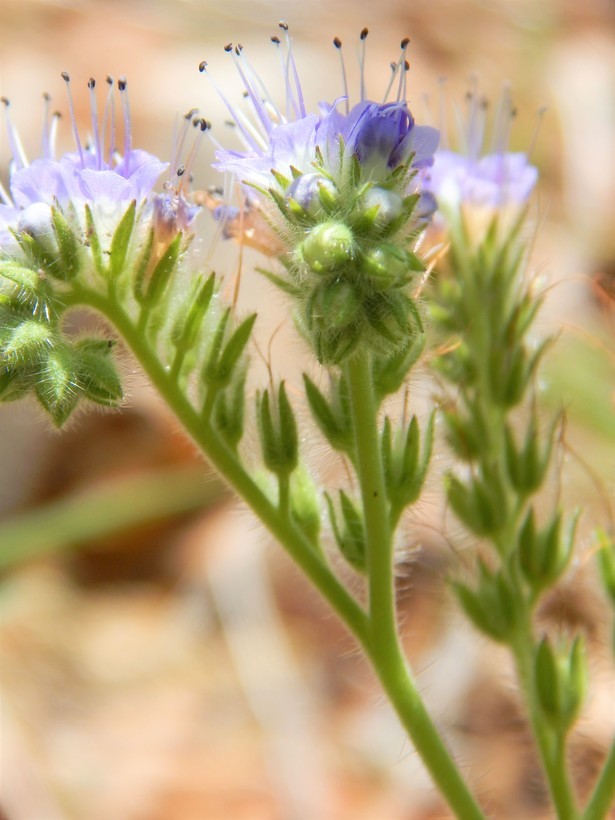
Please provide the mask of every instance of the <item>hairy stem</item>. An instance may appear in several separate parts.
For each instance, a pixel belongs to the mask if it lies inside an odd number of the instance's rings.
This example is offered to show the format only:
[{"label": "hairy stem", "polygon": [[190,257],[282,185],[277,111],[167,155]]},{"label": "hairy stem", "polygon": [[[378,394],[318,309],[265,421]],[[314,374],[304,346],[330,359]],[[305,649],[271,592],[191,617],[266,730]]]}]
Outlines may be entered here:
[{"label": "hairy stem", "polygon": [[187,432],[223,479],[248,505],[278,540],[310,579],[361,643],[367,639],[367,618],[360,606],[350,595],[306,538],[287,517],[281,516],[276,507],[254,481],[208,421],[202,417],[148,344],[145,335],[139,331],[138,327],[116,302],[86,289],[74,291],[67,303],[73,305],[86,305],[102,313],[115,327],[139,362],[151,382]]},{"label": "hairy stem", "polygon": [[484,816],[463,780],[457,767],[426,710],[405,659],[399,641],[396,617],[393,554],[393,534],[390,524],[389,506],[385,489],[377,415],[378,408],[374,392],[369,354],[364,352],[352,358],[345,367],[350,389],[356,448],[356,473],[360,484],[367,542],[367,562],[369,593],[369,627],[368,638],[364,646],[382,685],[410,738],[444,798],[459,818],[466,820],[478,820]]}]

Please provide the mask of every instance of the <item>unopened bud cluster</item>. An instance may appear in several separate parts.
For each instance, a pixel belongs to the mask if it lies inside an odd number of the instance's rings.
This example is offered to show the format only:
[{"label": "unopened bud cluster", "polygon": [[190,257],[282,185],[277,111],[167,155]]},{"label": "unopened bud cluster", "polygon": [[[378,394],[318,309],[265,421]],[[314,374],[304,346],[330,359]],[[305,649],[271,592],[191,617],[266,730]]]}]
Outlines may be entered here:
[{"label": "unopened bud cluster", "polygon": [[418,330],[416,308],[408,286],[424,266],[413,250],[420,227],[416,214],[420,196],[415,193],[407,194],[413,174],[411,159],[377,183],[364,179],[356,155],[342,160],[338,175],[328,173],[321,161],[316,163],[318,172],[299,176],[292,180],[276,174],[277,188],[268,190],[284,220],[279,227],[289,251],[283,260],[287,274],[281,285],[298,299],[300,325],[311,342],[320,363],[337,365],[361,343],[381,353],[400,347]]}]

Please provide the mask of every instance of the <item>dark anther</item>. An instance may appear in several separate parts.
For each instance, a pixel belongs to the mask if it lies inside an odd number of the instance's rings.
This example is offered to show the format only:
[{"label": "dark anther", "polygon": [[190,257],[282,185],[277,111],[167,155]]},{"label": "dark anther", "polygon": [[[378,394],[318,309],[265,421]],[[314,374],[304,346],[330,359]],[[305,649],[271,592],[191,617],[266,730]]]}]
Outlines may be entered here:
[{"label": "dark anther", "polygon": [[274,35],[270,38],[272,43],[273,43],[276,45],[280,45],[280,38]]},{"label": "dark anther", "polygon": [[283,20],[280,20],[278,24],[279,28],[283,30],[284,31],[288,31],[289,27],[287,22]]},{"label": "dark anther", "polygon": [[51,97],[49,93],[48,92],[44,92],[46,93],[43,93],[43,99],[45,102],[49,102],[51,101]]},{"label": "dark anther", "polygon": [[68,83],[70,80],[69,74],[65,71],[64,70],[61,74],[63,80]]},{"label": "dark anther", "polygon": [[207,66],[207,61],[204,60],[199,63],[199,70],[201,73],[204,72]]},{"label": "dark anther", "polygon": [[365,27],[361,30],[360,34],[360,38],[361,40],[365,40],[368,35],[369,31],[370,30],[366,27]]},{"label": "dark anther", "polygon": [[180,177],[185,173],[185,168],[182,164],[177,170],[177,176]]},{"label": "dark anther", "polygon": [[404,61],[404,69],[405,71],[409,71],[410,67],[410,65],[408,61]]},{"label": "dark anther", "polygon": [[126,88],[127,86],[127,82],[126,78],[120,78],[118,81],[118,89],[123,92]]},{"label": "dark anther", "polygon": [[229,43],[224,46],[224,51],[228,53],[232,51],[233,47],[233,43]]},{"label": "dark anther", "polygon": [[112,75],[107,75],[106,80],[106,81],[109,85],[113,85],[113,77],[110,76]]},{"label": "dark anther", "polygon": [[340,49],[342,46],[342,42],[340,38],[336,36],[333,41],[334,46],[338,49]]},{"label": "dark anther", "polygon": [[410,38],[407,37],[403,39],[402,40],[400,45],[402,50],[404,50],[406,49],[410,42]]},{"label": "dark anther", "polygon": [[95,88],[96,82],[94,78],[90,78],[88,82],[88,88],[93,89]]},{"label": "dark anther", "polygon": [[195,114],[198,113],[198,109],[194,108],[188,111],[184,116],[184,118],[188,121],[190,121]]}]

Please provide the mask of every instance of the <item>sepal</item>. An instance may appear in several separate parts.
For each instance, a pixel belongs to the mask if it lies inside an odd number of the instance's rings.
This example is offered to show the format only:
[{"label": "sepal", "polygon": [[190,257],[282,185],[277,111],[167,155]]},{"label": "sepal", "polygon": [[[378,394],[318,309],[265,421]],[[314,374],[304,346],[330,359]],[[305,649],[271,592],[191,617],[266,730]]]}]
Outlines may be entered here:
[{"label": "sepal", "polygon": [[296,422],[293,411],[287,396],[284,382],[281,382],[277,394],[277,400],[275,409],[272,413],[269,390],[265,389],[262,394],[257,395],[257,415],[264,462],[268,469],[279,477],[284,477],[290,475],[298,465],[298,438]]},{"label": "sepal", "polygon": [[[431,413],[421,449],[419,425],[415,415],[405,431],[401,429],[393,433],[390,418],[386,416],[381,438],[381,447],[385,484],[394,517],[400,515],[404,508],[416,501],[419,496],[426,477],[432,450],[434,427],[434,414]],[[420,453],[422,448],[422,458]]]},{"label": "sepal", "polygon": [[462,608],[475,627],[496,641],[505,643],[510,642],[518,621],[518,604],[515,592],[501,571],[492,573],[483,562],[479,560],[479,583],[477,589],[473,589],[464,584],[457,583],[452,586]]},{"label": "sepal", "polygon": [[542,531],[536,530],[534,511],[531,507],[519,532],[518,543],[519,564],[525,579],[535,594],[552,585],[563,573],[572,555],[574,536],[578,515],[574,516],[566,534],[561,533],[561,513],[556,513],[549,525]]},{"label": "sepal", "polygon": [[544,715],[560,736],[564,736],[571,727],[577,718],[584,699],[587,686],[587,662],[584,644],[580,637],[576,637],[571,647],[563,647],[558,650],[553,648],[547,638],[543,639],[537,648],[535,659],[535,685],[540,707]]},{"label": "sepal", "polygon": [[335,450],[351,453],[353,449],[352,419],[349,394],[346,379],[342,376],[332,379],[330,393],[330,400],[328,401],[306,374],[303,375],[306,395],[311,412],[321,431]]},{"label": "sepal", "polygon": [[292,475],[290,481],[290,509],[292,518],[314,547],[319,546],[319,535],[321,527],[321,512],[317,489],[313,480],[303,467],[299,466]]},{"label": "sepal", "polygon": [[449,474],[447,481],[447,494],[448,500],[455,514],[471,531],[480,536],[494,535],[506,522],[508,505],[505,491],[497,467],[483,472],[482,476],[473,477],[469,484],[465,484],[452,474]]},{"label": "sepal", "polygon": [[366,572],[366,560],[367,550],[364,524],[361,512],[344,490],[339,490],[339,500],[341,515],[341,525],[338,521],[334,505],[329,495],[325,494],[332,528],[335,540],[342,555],[354,569],[362,573]]}]

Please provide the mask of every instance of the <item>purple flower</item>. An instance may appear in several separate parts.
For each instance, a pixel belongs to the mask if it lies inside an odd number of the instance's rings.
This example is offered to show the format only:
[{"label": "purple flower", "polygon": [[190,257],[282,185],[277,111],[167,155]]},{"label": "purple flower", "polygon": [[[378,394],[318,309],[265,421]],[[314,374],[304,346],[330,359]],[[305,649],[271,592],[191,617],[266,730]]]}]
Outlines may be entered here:
[{"label": "purple flower", "polygon": [[[248,202],[263,201],[263,192],[274,190],[308,210],[318,199],[322,186],[344,190],[352,166],[358,163],[361,183],[377,186],[396,187],[397,194],[405,196],[419,189],[421,176],[418,172],[432,165],[439,138],[438,130],[428,126],[417,126],[404,99],[407,64],[405,60],[406,40],[402,41],[402,55],[394,66],[393,75],[383,102],[369,101],[365,96],[365,78],[362,70],[360,101],[350,108],[345,81],[346,73],[342,59],[344,94],[332,103],[322,102],[317,113],[307,113],[286,24],[280,24],[286,38],[287,52],[281,55],[285,82],[286,107],[279,107],[249,64],[241,46],[226,48],[235,63],[245,87],[245,95],[251,106],[250,117],[229,102],[221,91],[217,89],[228,108],[243,146],[239,151],[218,147],[214,168],[229,173],[249,189],[246,194]],[[395,183],[391,174],[402,165],[407,173],[401,177],[403,184]],[[396,99],[385,101],[396,82]],[[366,29],[360,34],[363,50],[367,33]],[[341,43],[337,37],[333,43],[341,55]],[[280,38],[272,37],[274,44],[281,47]],[[202,62],[200,70],[205,71],[208,64]]]},{"label": "purple flower", "polygon": [[[127,84],[123,78],[117,84],[120,94],[123,124],[123,149],[121,154],[116,143],[116,123],[113,81],[107,77],[109,89],[102,119],[99,120],[94,79],[89,80],[92,127],[92,140],[85,146],[81,140],[75,119],[69,77],[64,72],[76,151],[55,158],[55,136],[59,114],[49,115],[49,97],[45,96],[46,110],[42,156],[31,162],[26,157],[18,132],[11,122],[8,101],[3,98],[9,143],[12,155],[8,192],[0,186],[0,246],[6,248],[15,243],[10,231],[19,230],[38,233],[45,230],[44,213],[47,213],[47,227],[51,232],[51,209],[55,206],[76,219],[76,228],[84,229],[86,206],[90,208],[96,227],[102,238],[110,238],[130,203],[136,201],[140,228],[153,227],[159,239],[165,239],[180,230],[190,230],[198,207],[188,204],[183,193],[185,168],[178,167],[176,157],[171,164],[171,173],[181,179],[176,189],[157,194],[153,191],[161,175],[170,165],[144,150],[133,148]],[[204,132],[208,124],[199,119],[196,123]],[[164,187],[172,190],[173,184],[169,181]],[[190,112],[186,128],[195,112]]]},{"label": "purple flower", "polygon": [[524,152],[508,152],[509,129],[514,113],[508,93],[504,92],[500,101],[492,141],[492,150],[488,153],[483,153],[486,107],[474,92],[469,96],[470,108],[467,120],[462,130],[461,140],[465,147],[464,154],[442,149],[436,153],[433,165],[426,174],[426,186],[436,197],[440,206],[449,212],[464,206],[491,211],[522,207],[528,200],[538,179],[538,172]]}]

